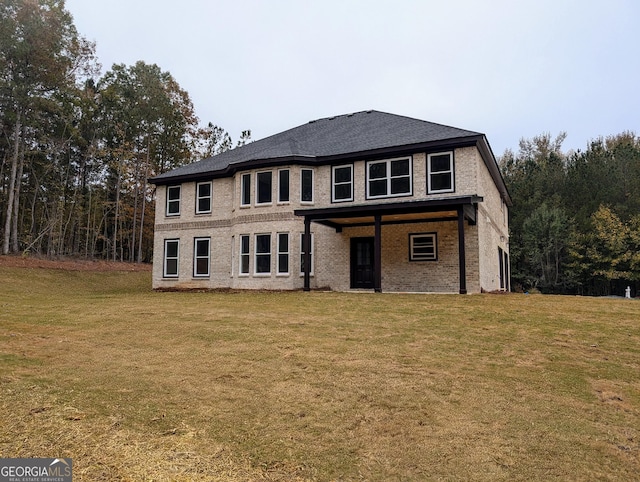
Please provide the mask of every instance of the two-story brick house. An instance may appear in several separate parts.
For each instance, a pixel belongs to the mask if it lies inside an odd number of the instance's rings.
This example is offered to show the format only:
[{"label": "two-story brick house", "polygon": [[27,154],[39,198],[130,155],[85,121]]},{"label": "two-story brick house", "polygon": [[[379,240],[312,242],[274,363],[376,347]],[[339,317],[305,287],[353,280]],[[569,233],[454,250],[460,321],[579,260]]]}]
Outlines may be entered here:
[{"label": "two-story brick house", "polygon": [[508,207],[512,203],[488,141],[483,134],[378,111],[368,111],[317,120],[158,176],[151,180],[157,187],[153,279],[153,288],[322,289],[463,293],[509,289]]}]

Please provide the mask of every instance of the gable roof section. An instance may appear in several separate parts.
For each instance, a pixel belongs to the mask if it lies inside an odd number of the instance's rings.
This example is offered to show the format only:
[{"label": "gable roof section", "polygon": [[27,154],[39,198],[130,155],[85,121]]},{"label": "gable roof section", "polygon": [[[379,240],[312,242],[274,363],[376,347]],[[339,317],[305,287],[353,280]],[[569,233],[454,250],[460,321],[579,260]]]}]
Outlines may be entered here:
[{"label": "gable roof section", "polygon": [[503,194],[509,199],[493,155],[484,135],[480,133],[398,115],[370,110],[355,113],[319,119],[197,162],[186,165],[152,178],[151,182],[157,185],[196,180],[207,177],[221,177],[233,175],[237,170],[283,164],[291,162],[310,165],[337,162],[341,160],[406,153],[421,148],[450,148],[482,144],[480,151],[484,157],[488,155],[491,159],[484,159],[494,178],[497,172],[496,183]]}]

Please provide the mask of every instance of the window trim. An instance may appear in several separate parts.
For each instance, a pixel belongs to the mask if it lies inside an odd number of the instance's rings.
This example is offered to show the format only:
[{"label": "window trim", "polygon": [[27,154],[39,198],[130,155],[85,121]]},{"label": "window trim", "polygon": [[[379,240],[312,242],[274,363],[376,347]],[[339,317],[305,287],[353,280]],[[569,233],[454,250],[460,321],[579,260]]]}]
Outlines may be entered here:
[{"label": "window trim", "polygon": [[[194,237],[193,263],[193,278],[210,278],[211,266],[210,267],[211,260],[211,237]],[[197,273],[197,267],[199,259],[207,259],[207,270],[206,274]],[[206,256],[198,256],[198,252],[197,247],[198,243],[206,240],[207,244],[207,252]]]},{"label": "window trim", "polygon": [[[340,165],[332,166],[332,170],[331,174],[332,176],[331,189],[331,202],[334,203],[346,202],[350,202],[354,201],[354,168],[353,164],[348,164],[344,165]],[[338,169],[343,169],[348,167],[350,170],[350,179],[349,183],[343,182],[337,184],[336,181],[335,171]],[[345,185],[350,184],[350,197],[341,199],[336,199],[335,192],[336,186],[341,185]]]},{"label": "window trim", "polygon": [[[212,211],[213,189],[212,181],[207,181],[203,182],[196,182],[196,198],[195,202],[196,202],[195,210],[196,214],[210,214]],[[200,196],[200,185],[209,185],[210,191],[208,196]],[[200,210],[200,199],[209,199],[209,210]]]},{"label": "window trim", "polygon": [[[427,194],[451,193],[455,192],[455,164],[454,151],[445,151],[441,152],[427,153]],[[437,174],[449,173],[451,180],[451,188],[447,189],[434,190],[431,186],[432,181],[431,162],[431,158],[435,156],[441,156],[446,154],[450,155],[449,156],[450,164],[450,169],[447,171],[438,171]]]},{"label": "window trim", "polygon": [[[290,236],[288,232],[280,232],[276,234],[277,238],[277,265],[276,272],[277,276],[290,276]],[[281,271],[281,256],[287,256],[287,267],[286,271]],[[281,245],[281,236],[286,236],[287,240],[287,249],[282,251]]]},{"label": "window trim", "polygon": [[[390,159],[371,160],[366,162],[366,199],[379,199],[401,197],[413,196],[413,156],[404,156]],[[403,161],[408,159],[409,165],[409,172],[408,176],[409,180],[409,192],[391,194],[391,181],[396,178],[403,177],[407,177],[406,175],[393,177],[391,175],[391,166],[394,161]],[[370,166],[373,164],[378,164],[380,163],[387,163],[387,174],[385,178],[379,178],[381,179],[385,179],[387,183],[387,194],[381,195],[370,195]]]},{"label": "window trim", "polygon": [[[240,234],[239,237],[239,258],[238,277],[249,277],[251,270],[250,262],[251,258],[251,236],[248,234]],[[247,270],[243,272],[243,260],[245,256],[247,260]],[[243,253],[243,241],[245,238],[247,241],[247,251]]]},{"label": "window trim", "polygon": [[[300,168],[300,203],[307,205],[314,204],[315,191],[314,186],[314,169],[310,168]],[[303,197],[304,191],[303,186],[304,172],[308,172],[307,171],[311,173],[311,200],[304,200]]]},{"label": "window trim", "polygon": [[[304,259],[305,252],[304,251],[304,233],[300,233],[300,261],[299,265],[300,273],[300,277],[304,276],[304,272],[302,268],[302,264]],[[310,242],[311,248],[310,255],[310,276],[314,276],[314,232],[310,233],[311,238]]]},{"label": "window trim", "polygon": [[[291,178],[290,173],[290,168],[285,168],[283,169],[278,169],[278,185],[277,187],[278,191],[277,204],[290,204],[290,179]],[[281,176],[285,171],[287,174],[286,191],[287,189],[286,195],[287,193],[286,199],[282,199],[282,189],[283,185]]]},{"label": "window trim", "polygon": [[[271,233],[255,233],[254,238],[254,276],[259,277],[267,277],[271,276],[272,264],[272,237]],[[258,252],[258,236],[269,236],[269,252]],[[258,256],[268,256],[269,260],[269,272],[258,272]]]},{"label": "window trim", "polygon": [[[163,265],[163,278],[167,278],[174,279],[179,277],[180,251],[180,240],[177,238],[164,239]],[[167,257],[167,245],[170,243],[176,243],[177,247],[177,253],[175,257]],[[170,259],[176,259],[176,274],[169,274],[167,271],[167,261]]]},{"label": "window trim", "polygon": [[[267,170],[269,171],[257,171],[255,177],[256,180],[255,185],[255,206],[267,206],[273,204],[273,171]],[[270,179],[268,196],[269,200],[264,202],[260,202],[260,188],[261,184],[260,182],[260,178],[262,174],[268,174]]]},{"label": "window trim", "polygon": [[[166,204],[165,215],[168,217],[180,216],[181,206],[181,197],[182,185],[170,185],[172,186],[167,186],[166,191]],[[177,199],[170,199],[169,192],[174,189],[178,189],[178,195]],[[173,203],[177,203],[178,209],[177,207],[177,212],[170,212],[170,205]]]},{"label": "window trim", "polygon": [[[424,233],[409,233],[409,261],[412,262],[438,261],[438,251],[437,236],[437,232],[428,232]],[[415,246],[414,239],[420,237],[428,237],[432,238],[433,248],[433,256],[426,257],[421,255],[417,255],[414,250]]]},{"label": "window trim", "polygon": [[[251,206],[251,173],[245,173],[241,175],[240,182],[240,207],[247,207]],[[245,185],[245,179],[248,179],[247,185]],[[245,198],[248,198],[248,202],[245,203]]]}]

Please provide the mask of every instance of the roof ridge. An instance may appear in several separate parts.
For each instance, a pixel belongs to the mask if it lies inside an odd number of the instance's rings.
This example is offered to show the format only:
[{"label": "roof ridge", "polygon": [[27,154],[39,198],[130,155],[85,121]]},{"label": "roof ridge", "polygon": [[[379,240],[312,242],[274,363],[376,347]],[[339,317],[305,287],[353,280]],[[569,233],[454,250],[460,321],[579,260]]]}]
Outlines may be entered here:
[{"label": "roof ridge", "polygon": [[368,114],[374,112],[383,113],[373,109],[367,109],[369,110],[358,111],[350,113],[335,115],[327,117],[320,118],[309,121],[308,124],[316,123],[317,122],[327,120],[334,120],[338,118],[348,117],[352,117],[359,114],[363,114],[367,113]]}]

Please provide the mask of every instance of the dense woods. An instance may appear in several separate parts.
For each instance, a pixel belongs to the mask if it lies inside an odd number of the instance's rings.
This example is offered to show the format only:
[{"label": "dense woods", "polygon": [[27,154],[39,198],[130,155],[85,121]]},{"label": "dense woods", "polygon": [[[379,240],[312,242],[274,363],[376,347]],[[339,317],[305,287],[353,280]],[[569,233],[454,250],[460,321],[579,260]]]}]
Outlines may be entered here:
[{"label": "dense woods", "polygon": [[512,282],[521,289],[528,290],[535,288],[545,292],[603,295],[612,294],[622,295],[628,285],[635,295],[640,279],[640,138],[628,131],[618,135],[591,141],[585,151],[562,153],[562,145],[565,133],[554,138],[549,134],[521,140],[518,154],[507,151],[499,161],[513,201],[510,219],[511,240]]},{"label": "dense woods", "polygon": [[[63,0],[3,0],[0,7],[0,226],[2,253],[34,253],[50,256],[66,255],[129,261],[151,261],[154,208],[152,187],[146,182],[149,177],[189,162],[233,147],[229,133],[211,123],[201,128],[188,94],[169,73],[141,61],[131,66],[116,64],[102,76],[93,44],[78,34]],[[238,144],[250,139],[250,131],[244,131]]]}]

